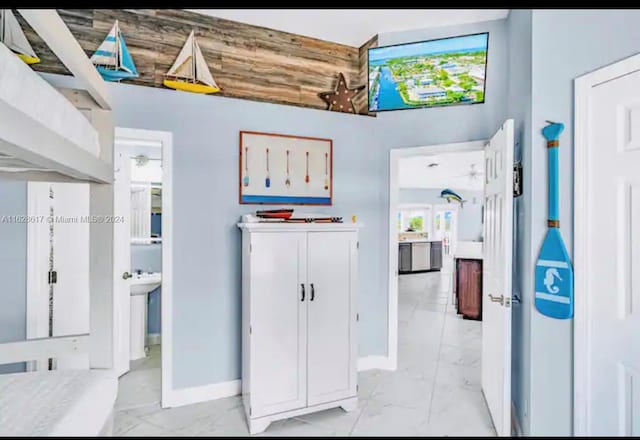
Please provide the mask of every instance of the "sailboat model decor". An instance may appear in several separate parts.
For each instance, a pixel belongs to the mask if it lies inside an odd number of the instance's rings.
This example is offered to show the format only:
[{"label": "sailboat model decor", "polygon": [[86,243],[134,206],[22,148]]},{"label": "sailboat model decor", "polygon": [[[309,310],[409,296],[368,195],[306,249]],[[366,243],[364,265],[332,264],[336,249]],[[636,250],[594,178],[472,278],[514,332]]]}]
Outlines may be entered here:
[{"label": "sailboat model decor", "polygon": [[36,55],[27,39],[11,9],[0,9],[0,41],[19,56],[25,63],[30,64],[40,63],[40,59]]},{"label": "sailboat model decor", "polygon": [[195,37],[194,31],[192,31],[173,64],[167,74],[163,84],[167,87],[178,90],[208,94],[218,92],[220,89],[213,78]]},{"label": "sailboat model decor", "polygon": [[119,81],[125,79],[135,78],[139,76],[137,70],[120,31],[117,19],[113,26],[105,39],[92,56],[91,60],[105,81]]}]

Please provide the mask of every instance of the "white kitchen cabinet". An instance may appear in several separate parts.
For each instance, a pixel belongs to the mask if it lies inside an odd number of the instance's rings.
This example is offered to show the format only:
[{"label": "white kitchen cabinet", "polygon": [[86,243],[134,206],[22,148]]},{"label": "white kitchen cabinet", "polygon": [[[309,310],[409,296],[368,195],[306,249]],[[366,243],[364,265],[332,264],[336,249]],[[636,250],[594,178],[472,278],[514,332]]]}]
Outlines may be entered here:
[{"label": "white kitchen cabinet", "polygon": [[358,316],[356,303],[358,284],[358,224],[303,224],[241,223],[243,249],[242,262],[243,272],[242,377],[243,401],[251,434],[263,432],[273,421],[339,406],[348,411],[357,409],[357,324]]}]

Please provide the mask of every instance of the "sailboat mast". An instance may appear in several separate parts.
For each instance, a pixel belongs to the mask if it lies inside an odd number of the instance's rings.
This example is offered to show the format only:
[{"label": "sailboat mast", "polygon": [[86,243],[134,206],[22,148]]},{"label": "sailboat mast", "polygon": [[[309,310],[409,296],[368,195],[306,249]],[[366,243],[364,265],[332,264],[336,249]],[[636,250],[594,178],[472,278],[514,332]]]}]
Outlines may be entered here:
[{"label": "sailboat mast", "polygon": [[116,70],[120,70],[120,34],[118,20],[116,20],[115,25],[115,36],[116,40],[115,51],[115,64],[114,69]]},{"label": "sailboat mast", "polygon": [[196,64],[195,37],[195,33],[196,32],[192,31],[193,36],[192,41],[192,57],[191,61],[192,67],[192,80],[194,83],[197,82],[196,75]]}]

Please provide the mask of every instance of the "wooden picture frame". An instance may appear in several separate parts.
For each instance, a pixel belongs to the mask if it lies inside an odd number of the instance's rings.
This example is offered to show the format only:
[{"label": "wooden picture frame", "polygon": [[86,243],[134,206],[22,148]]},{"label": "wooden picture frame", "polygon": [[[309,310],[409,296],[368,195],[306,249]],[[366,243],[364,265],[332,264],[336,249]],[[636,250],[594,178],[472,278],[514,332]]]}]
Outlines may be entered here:
[{"label": "wooden picture frame", "polygon": [[239,204],[279,205],[298,205],[331,206],[333,198],[333,144],[331,139],[249,131],[240,131],[239,138]]}]

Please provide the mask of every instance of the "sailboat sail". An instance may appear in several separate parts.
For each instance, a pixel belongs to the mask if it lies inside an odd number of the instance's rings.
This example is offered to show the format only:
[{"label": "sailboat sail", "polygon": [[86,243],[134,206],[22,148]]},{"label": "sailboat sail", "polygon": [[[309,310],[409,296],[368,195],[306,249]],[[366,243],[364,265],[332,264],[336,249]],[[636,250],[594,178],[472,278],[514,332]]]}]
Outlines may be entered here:
[{"label": "sailboat sail", "polygon": [[94,65],[101,65],[113,67],[115,68],[118,64],[117,56],[118,54],[118,50],[117,41],[119,30],[118,22],[116,20],[109,33],[103,42],[94,53],[91,58],[90,58]]},{"label": "sailboat sail", "polygon": [[197,93],[217,93],[220,89],[213,78],[195,37],[194,31],[192,31],[173,64],[166,75],[167,77],[163,83],[166,86],[178,90],[182,90]]},{"label": "sailboat sail", "polygon": [[105,39],[92,56],[91,60],[103,78],[108,81],[118,81],[124,79],[134,78],[139,76],[133,60],[130,54],[120,30],[117,19]]},{"label": "sailboat sail", "polygon": [[124,38],[123,39],[120,33],[118,38],[119,42],[120,53],[119,62],[119,67],[124,70],[135,76],[138,76],[138,73],[132,58],[125,43]]},{"label": "sailboat sail", "polygon": [[177,57],[174,63],[166,75],[193,80],[194,79],[193,68],[193,48],[194,32],[192,31]]},{"label": "sailboat sail", "polygon": [[203,55],[196,40],[195,45],[195,76],[196,80],[200,81],[209,86],[219,88],[212,76]]},{"label": "sailboat sail", "polygon": [[2,9],[0,12],[0,40],[10,49],[20,55],[23,60],[30,64],[39,62],[40,61],[32,48],[20,26],[18,21],[13,13],[10,9]]}]

